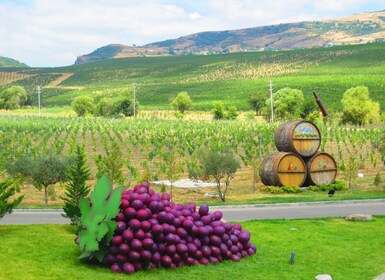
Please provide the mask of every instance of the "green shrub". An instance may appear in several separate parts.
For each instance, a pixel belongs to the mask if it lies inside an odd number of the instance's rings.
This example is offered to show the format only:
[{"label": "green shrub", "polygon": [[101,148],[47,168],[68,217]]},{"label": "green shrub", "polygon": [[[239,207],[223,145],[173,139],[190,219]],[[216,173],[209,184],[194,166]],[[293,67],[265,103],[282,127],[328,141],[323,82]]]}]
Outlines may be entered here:
[{"label": "green shrub", "polygon": [[281,187],[281,188],[284,193],[298,193],[303,192],[302,188],[298,186],[285,186]]}]

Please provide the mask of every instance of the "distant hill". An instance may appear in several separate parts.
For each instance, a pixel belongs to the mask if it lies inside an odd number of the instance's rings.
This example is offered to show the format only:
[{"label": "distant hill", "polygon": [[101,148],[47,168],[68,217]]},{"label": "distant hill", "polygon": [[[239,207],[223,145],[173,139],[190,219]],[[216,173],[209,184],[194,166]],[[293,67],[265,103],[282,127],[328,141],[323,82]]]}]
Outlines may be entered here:
[{"label": "distant hill", "polygon": [[27,65],[11,58],[4,57],[0,56],[0,68],[5,67],[28,67]]},{"label": "distant hill", "polygon": [[334,19],[319,21],[307,21],[295,23],[289,23],[235,30],[224,31],[202,32],[164,41],[153,43],[138,47],[115,44],[102,47],[89,54],[78,57],[75,64],[79,64],[94,61],[114,58],[146,56],[182,55],[191,54],[204,54],[234,52],[252,51],[275,50],[286,50],[298,48],[304,48],[328,46],[347,44],[360,44],[385,41],[385,10],[382,11],[365,13]]}]

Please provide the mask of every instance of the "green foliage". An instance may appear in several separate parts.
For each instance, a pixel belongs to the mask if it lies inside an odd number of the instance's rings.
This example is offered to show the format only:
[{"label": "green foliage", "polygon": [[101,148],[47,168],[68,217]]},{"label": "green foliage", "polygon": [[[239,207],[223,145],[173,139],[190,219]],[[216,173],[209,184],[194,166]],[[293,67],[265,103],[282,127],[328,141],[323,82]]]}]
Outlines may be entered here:
[{"label": "green foliage", "polygon": [[174,108],[176,110],[183,114],[184,114],[184,112],[190,109],[192,105],[192,101],[190,97],[187,92],[181,92],[172,100],[171,104]]},{"label": "green foliage", "polygon": [[0,180],[0,219],[2,219],[6,213],[12,213],[12,209],[16,207],[22,200],[24,197],[24,195],[19,196],[12,199],[11,197],[13,197],[16,193],[20,191],[20,189],[16,182],[9,179],[5,179],[7,180]]},{"label": "green foliage", "polygon": [[93,114],[95,109],[94,100],[93,98],[86,96],[79,96],[81,97],[76,97],[71,104],[71,105],[73,109],[77,114],[79,116],[84,116],[87,114]]},{"label": "green foliage", "polygon": [[79,226],[80,218],[80,212],[79,205],[81,199],[87,196],[90,190],[90,186],[87,185],[87,181],[90,177],[90,170],[87,164],[87,157],[85,151],[85,147],[77,145],[76,153],[74,159],[74,163],[71,167],[69,171],[68,178],[69,182],[65,186],[65,191],[64,196],[61,197],[64,203],[63,209],[65,213],[64,217],[70,218],[72,224]]},{"label": "green foliage", "polygon": [[379,172],[378,171],[374,179],[373,185],[377,187],[379,187],[381,185],[382,181],[382,179]]},{"label": "green foliage", "polygon": [[236,106],[234,105],[228,107],[226,113],[225,111],[225,115],[226,119],[233,120],[237,118],[239,114]]},{"label": "green foliage", "polygon": [[68,178],[68,170],[71,164],[72,159],[68,157],[66,158],[55,155],[48,155],[35,158],[28,156],[19,157],[12,162],[8,163],[6,167],[9,174],[15,177],[20,177],[30,179],[35,187],[39,190],[44,189],[44,202],[46,207],[48,204],[48,187],[57,183],[66,181]]},{"label": "green foliage", "polygon": [[219,120],[224,118],[225,116],[225,114],[223,102],[219,101],[215,101],[213,104],[213,110],[212,108],[213,115],[215,120]]},{"label": "green foliage", "polygon": [[263,185],[258,187],[259,191],[265,192],[273,194],[292,193],[299,193],[303,192],[303,189],[301,187],[297,186],[284,186],[280,187],[276,186],[265,186]]},{"label": "green foliage", "polygon": [[109,149],[106,151],[106,155],[104,156],[101,155],[97,156],[95,161],[97,168],[97,173],[96,177],[100,179],[103,174],[106,174],[111,181],[112,184],[117,183],[123,183],[124,179],[122,169],[124,165],[124,161],[121,154],[120,147],[116,141],[114,141]]},{"label": "green foliage", "polygon": [[248,102],[250,106],[250,108],[254,110],[256,115],[260,115],[261,108],[262,109],[265,105],[266,101],[268,98],[268,96],[266,92],[257,92],[248,97]]},{"label": "green foliage", "polygon": [[323,184],[319,185],[316,186],[312,185],[307,188],[308,190],[316,192],[322,191],[321,192],[329,191],[330,189],[334,189],[335,191],[339,191],[346,190],[347,188],[347,183],[343,181],[339,181],[337,180],[332,184],[327,185]]},{"label": "green foliage", "polygon": [[[113,116],[115,117],[121,115],[126,117],[130,117],[134,115],[134,105],[133,101],[130,97],[122,96],[123,97],[113,98],[102,98],[98,103],[96,107],[95,114],[98,116],[110,117]],[[136,100],[135,107],[135,114],[138,114],[139,108],[139,104]]]},{"label": "green foliage", "polygon": [[378,122],[380,118],[380,110],[379,103],[372,101],[369,97],[369,91],[367,87],[361,86],[351,88],[345,91],[342,98],[343,112],[342,121],[345,123],[360,124],[358,125],[371,123]]},{"label": "green foliage", "polygon": [[108,246],[113,236],[116,225],[115,218],[119,212],[119,207],[121,200],[122,187],[114,189],[107,176],[103,175],[97,183],[89,198],[82,198],[79,205],[81,213],[80,222],[80,230],[77,242],[79,247],[82,252],[80,258],[96,258],[101,262],[103,258],[108,252]]},{"label": "green foliage", "polygon": [[[240,168],[240,164],[234,157],[231,153],[227,152],[212,151],[208,151],[202,158],[203,172],[204,175],[213,177],[217,185],[217,189],[219,193],[219,196],[223,202],[225,202],[227,190],[231,179],[233,179],[238,168]],[[224,189],[221,185],[221,180],[224,179],[225,183]]]},{"label": "green foliage", "polygon": [[[275,120],[282,120],[295,119],[299,117],[301,113],[303,106],[304,99],[302,91],[297,89],[294,89],[287,87],[279,90],[273,94],[273,98],[274,116]],[[264,109],[264,114],[267,119],[269,117],[271,102],[270,98],[265,103],[266,107]]]},{"label": "green foliage", "polygon": [[2,91],[0,91],[0,109],[12,110],[17,109],[18,109],[24,105],[28,99],[26,91],[23,87],[19,86],[13,86],[11,87],[6,89]]}]

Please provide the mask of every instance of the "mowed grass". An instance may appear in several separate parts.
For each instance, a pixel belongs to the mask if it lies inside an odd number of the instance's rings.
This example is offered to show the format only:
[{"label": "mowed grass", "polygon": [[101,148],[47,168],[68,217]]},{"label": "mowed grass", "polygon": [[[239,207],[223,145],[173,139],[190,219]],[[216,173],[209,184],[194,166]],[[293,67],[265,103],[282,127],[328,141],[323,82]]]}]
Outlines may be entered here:
[{"label": "mowed grass", "polygon": [[[326,273],[332,275],[333,279],[370,280],[385,271],[385,217],[375,217],[372,222],[348,222],[341,218],[306,220],[270,220],[243,222],[243,227],[252,233],[252,242],[257,245],[258,250],[256,255],[242,260],[238,263],[227,261],[220,264],[205,266],[184,267],[173,270],[159,269],[155,270],[138,272],[132,275],[118,274],[112,272],[107,268],[101,267],[95,264],[84,263],[78,260],[79,252],[73,241],[73,229],[68,225],[14,225],[0,226],[0,279],[134,279],[242,279],[285,280],[314,279],[315,275]],[[295,264],[289,265],[290,253],[295,251]]]}]

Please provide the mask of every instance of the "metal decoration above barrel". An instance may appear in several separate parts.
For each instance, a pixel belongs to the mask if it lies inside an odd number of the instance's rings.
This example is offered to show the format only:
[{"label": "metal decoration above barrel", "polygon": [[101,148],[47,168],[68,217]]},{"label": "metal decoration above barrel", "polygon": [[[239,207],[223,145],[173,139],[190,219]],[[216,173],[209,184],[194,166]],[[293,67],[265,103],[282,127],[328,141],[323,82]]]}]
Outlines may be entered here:
[{"label": "metal decoration above barrel", "polygon": [[284,186],[302,186],[326,184],[330,184],[334,183],[337,173],[337,166],[335,161],[332,156],[324,152],[317,152],[321,144],[321,135],[320,131],[314,123],[304,120],[284,122],[277,129],[275,133],[275,144],[279,152],[274,152],[263,159],[259,169],[261,180],[265,185]]},{"label": "metal decoration above barrel", "polygon": [[277,129],[275,133],[275,144],[278,151],[287,152],[292,152],[299,155],[303,157],[309,157],[315,154],[318,150],[320,146],[321,142],[321,134],[319,130],[316,125],[311,122],[303,120],[299,120],[293,121],[286,122],[280,125]]}]

